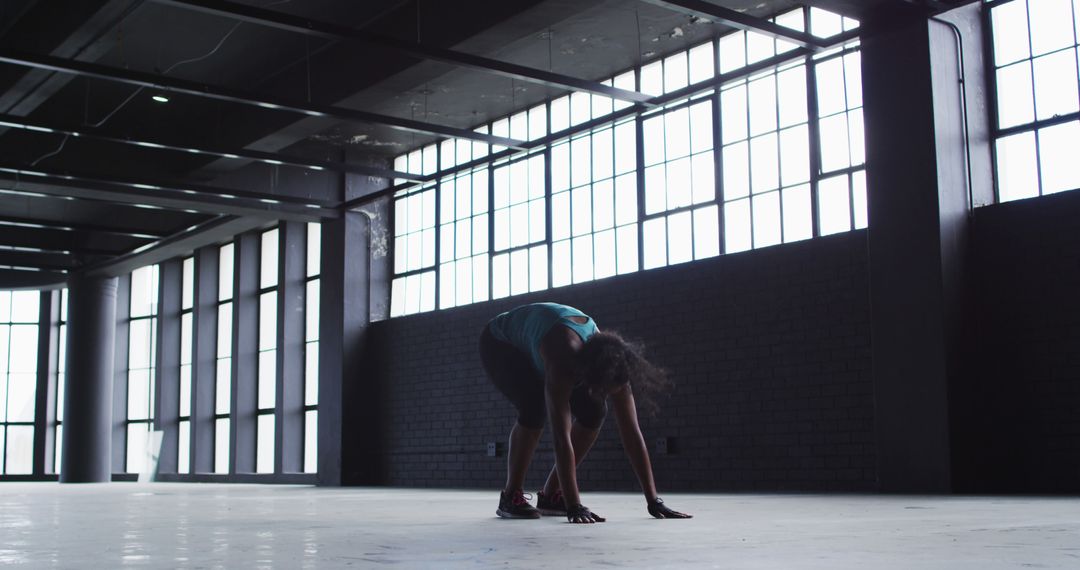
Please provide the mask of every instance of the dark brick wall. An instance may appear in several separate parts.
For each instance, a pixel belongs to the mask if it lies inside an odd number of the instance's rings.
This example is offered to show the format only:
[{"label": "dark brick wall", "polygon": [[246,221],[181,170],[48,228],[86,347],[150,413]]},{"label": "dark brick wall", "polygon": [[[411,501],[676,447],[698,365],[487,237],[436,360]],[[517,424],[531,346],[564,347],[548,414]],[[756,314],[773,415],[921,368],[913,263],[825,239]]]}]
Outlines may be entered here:
[{"label": "dark brick wall", "polygon": [[1080,191],[1052,196],[981,208],[976,211],[974,239],[971,335],[976,339],[974,373],[954,398],[959,408],[954,415],[962,487],[974,491],[1080,492]]},{"label": "dark brick wall", "polygon": [[[521,303],[549,300],[575,305],[595,317],[599,325],[645,341],[652,360],[670,370],[677,385],[657,418],[642,418],[642,428],[651,447],[659,437],[671,438],[671,454],[652,456],[660,490],[873,490],[876,486],[866,241],[865,230],[625,276],[535,294],[376,323],[371,327],[368,349],[377,401],[356,402],[352,409],[382,414],[382,456],[378,457],[387,485],[426,487],[500,487],[505,477],[505,443],[515,413],[484,377],[477,354],[477,337],[488,318]],[[599,440],[578,473],[583,490],[632,490],[638,488],[609,418]],[[549,436],[544,436],[526,487],[538,489],[553,460]],[[499,458],[486,457],[485,443],[499,441]]]}]

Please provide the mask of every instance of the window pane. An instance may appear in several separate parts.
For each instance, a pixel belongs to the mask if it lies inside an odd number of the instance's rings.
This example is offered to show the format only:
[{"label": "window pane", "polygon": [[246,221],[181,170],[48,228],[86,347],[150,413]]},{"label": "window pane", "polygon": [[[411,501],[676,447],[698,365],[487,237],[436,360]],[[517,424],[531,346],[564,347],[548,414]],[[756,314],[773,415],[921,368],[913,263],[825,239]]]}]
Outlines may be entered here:
[{"label": "window pane", "polygon": [[220,358],[231,356],[232,342],[232,303],[226,303],[218,306],[217,349],[217,357]]},{"label": "window pane", "polygon": [[1026,132],[997,140],[997,176],[999,188],[999,201],[1005,202],[1039,195],[1035,146],[1035,136],[1033,132]]},{"label": "window pane", "polygon": [[777,129],[777,100],[775,78],[772,74],[763,78],[751,81],[748,86],[748,93],[750,113],[750,136],[752,136]]},{"label": "window pane", "polygon": [[32,474],[34,428],[30,426],[8,426],[6,440],[0,439],[0,444],[6,443],[5,464],[4,473],[9,474]]},{"label": "window pane", "polygon": [[820,120],[821,144],[821,163],[822,171],[827,172],[850,167],[850,151],[849,147],[847,118],[846,113]]},{"label": "window pane", "polygon": [[259,338],[258,349],[259,351],[275,348],[277,343],[277,291],[271,291],[260,295],[259,330]]},{"label": "window pane", "polygon": [[318,404],[318,398],[319,376],[318,372],[319,362],[319,344],[316,342],[306,343],[305,352],[305,406],[313,406]]},{"label": "window pane", "polygon": [[32,323],[37,324],[39,317],[40,293],[36,291],[14,291],[10,293],[11,303],[10,316],[11,322],[18,323]]},{"label": "window pane", "polygon": [[997,71],[998,124],[1002,129],[1034,121],[1034,106],[1032,88],[1032,77],[1030,61],[1023,61]]},{"label": "window pane", "polygon": [[258,389],[257,404],[259,409],[266,409],[275,407],[276,395],[276,350],[269,350],[259,353],[258,362]]},{"label": "window pane", "polygon": [[147,460],[149,440],[148,424],[142,423],[136,423],[127,425],[127,430],[126,471],[129,473],[141,473],[147,470]]},{"label": "window pane", "polygon": [[594,275],[596,279],[606,278],[616,274],[616,259],[615,232],[612,228],[605,231],[597,233],[594,237],[595,257]]},{"label": "window pane", "polygon": [[592,137],[592,146],[593,176],[594,180],[598,180],[611,177],[613,172],[613,155],[614,151],[613,134],[611,129],[605,129],[596,133]]},{"label": "window pane", "polygon": [[818,109],[820,118],[844,111],[846,106],[843,60],[838,57],[830,60],[818,63],[816,68],[817,78]]},{"label": "window pane", "polygon": [[134,369],[140,369],[149,368],[151,364],[150,356],[152,339],[151,332],[152,319],[140,319],[130,321],[129,338],[130,338],[129,351],[129,368]]},{"label": "window pane", "polygon": [[689,79],[690,83],[696,83],[710,79],[715,75],[714,69],[713,44],[710,42],[689,50]]},{"label": "window pane", "polygon": [[310,277],[320,273],[321,237],[321,225],[317,223],[309,223],[307,226],[306,268],[306,275]]},{"label": "window pane", "polygon": [[719,51],[720,73],[726,73],[746,66],[745,32],[735,32],[720,38],[719,43]]},{"label": "window pane", "polygon": [[850,203],[848,181],[848,176],[839,176],[821,181],[819,187],[819,203],[820,231],[822,236],[851,230]]},{"label": "window pane", "polygon": [[151,381],[150,370],[131,370],[128,374],[128,384],[127,388],[128,394],[128,403],[127,418],[130,420],[138,420],[149,419],[150,415],[150,383]]},{"label": "window pane", "polygon": [[306,283],[305,320],[305,341],[311,341],[318,340],[319,336],[320,286],[320,280],[313,280]]},{"label": "window pane", "polygon": [[229,447],[230,433],[230,420],[225,418],[215,420],[215,461],[214,472],[220,474],[227,474],[229,471],[229,463],[230,451]]},{"label": "window pane", "polygon": [[529,259],[527,250],[522,249],[512,252],[510,256],[510,294],[516,295],[528,292],[530,283],[528,271],[529,267]]},{"label": "window pane", "polygon": [[748,152],[749,146],[747,142],[740,142],[724,148],[723,153],[723,194],[725,201],[748,195],[750,190],[749,171],[749,159]]},{"label": "window pane", "polygon": [[318,423],[317,418],[318,412],[314,410],[305,411],[305,435],[304,458],[304,472],[309,473],[313,473],[317,472],[317,441]]},{"label": "window pane", "polygon": [[668,240],[669,264],[676,264],[693,260],[693,229],[691,212],[685,211],[670,216],[667,223],[668,231]]},{"label": "window pane", "polygon": [[[552,287],[558,287],[570,284],[572,276],[571,267],[570,240],[553,243],[552,250]],[[495,297],[500,296],[496,292]]]},{"label": "window pane", "polygon": [[231,410],[231,357],[217,360],[216,367],[215,390],[215,414],[229,414]]},{"label": "window pane", "polygon": [[747,109],[746,88],[743,84],[735,87],[724,90],[721,95],[721,121],[722,142],[726,144],[747,138],[748,129],[747,122]]},{"label": "window pane", "polygon": [[782,190],[783,212],[783,227],[784,241],[789,242],[810,239],[812,235],[812,208],[809,184]]},{"label": "window pane", "polygon": [[193,291],[194,269],[194,258],[185,258],[182,263],[182,309],[188,309],[193,307]]},{"label": "window pane", "polygon": [[190,417],[191,403],[191,365],[185,365],[180,366],[179,385],[180,396],[179,405],[179,415],[183,417]]},{"label": "window pane", "polygon": [[8,371],[15,373],[37,373],[38,325],[13,325],[8,329],[10,341],[8,360]]},{"label": "window pane", "polygon": [[664,60],[664,88],[665,92],[671,92],[687,86],[688,82],[688,65],[686,52],[678,52]]},{"label": "window pane", "polygon": [[782,131],[779,136],[780,148],[780,182],[785,186],[790,186],[810,181],[810,157],[808,129],[806,125],[802,125]]},{"label": "window pane", "polygon": [[262,234],[261,238],[260,257],[260,287],[263,288],[276,286],[278,279],[278,255],[279,233],[277,229],[273,229]]},{"label": "window pane", "polygon": [[994,51],[994,58],[997,66],[1002,66],[1029,57],[1030,53],[1027,11],[1025,1],[1015,1],[1002,4],[993,8],[991,12],[993,29]]},{"label": "window pane", "polygon": [[638,241],[637,224],[620,227],[617,230],[617,246],[618,250],[617,269],[619,274],[624,274],[634,272],[638,270]]},{"label": "window pane", "polygon": [[807,114],[806,68],[801,65],[795,68],[784,71],[777,75],[777,89],[779,109],[779,125],[784,127],[806,122]]},{"label": "window pane", "polygon": [[718,207],[714,205],[695,210],[693,214],[694,252],[694,259],[702,259],[719,255],[719,222]]},{"label": "window pane", "polygon": [[754,196],[752,200],[754,244],[755,248],[765,247],[782,243],[779,192],[771,192],[763,195]]},{"label": "window pane", "polygon": [[192,335],[193,317],[192,313],[185,313],[181,315],[181,331],[180,364],[190,364],[192,361]]},{"label": "window pane", "polygon": [[178,458],[177,456],[178,473],[182,474],[186,474],[190,473],[190,421],[183,420],[178,423]]},{"label": "window pane", "polygon": [[547,273],[548,262],[547,251],[547,245],[532,248],[529,250],[530,264],[529,271],[530,281],[529,290],[532,292],[543,290],[547,288],[547,282],[548,278]]},{"label": "window pane", "polygon": [[1043,194],[1048,194],[1080,188],[1080,163],[1077,159],[1076,147],[1080,139],[1080,122],[1072,122],[1045,128],[1039,131],[1040,167],[1042,178],[1042,188]]},{"label": "window pane", "polygon": [[1080,96],[1078,96],[1076,50],[1067,50],[1038,58],[1033,61],[1033,73],[1035,84],[1035,98],[1036,118],[1040,120],[1076,112],[1080,107]]},{"label": "window pane", "polygon": [[257,444],[256,473],[273,473],[275,460],[275,418],[273,414],[264,414],[258,416],[256,438]]},{"label": "window pane", "polygon": [[1030,21],[1031,43],[1033,55],[1040,55],[1071,46],[1076,44],[1073,27],[1073,23],[1068,16],[1072,12],[1071,0],[1028,0],[1028,6]]},{"label": "window pane", "polygon": [[7,422],[34,422],[36,386],[36,375],[32,373],[10,373],[7,379]]},{"label": "window pane", "polygon": [[733,253],[751,249],[752,243],[750,216],[750,203],[748,199],[744,199],[724,204],[725,242],[726,253]]},{"label": "window pane", "polygon": [[778,141],[776,133],[770,133],[751,140],[750,152],[751,162],[752,189],[754,194],[776,189],[779,185],[779,152]]},{"label": "window pane", "polygon": [[614,130],[614,146],[615,173],[619,174],[630,171],[635,170],[637,161],[636,154],[636,137],[635,124],[632,120],[616,126]]},{"label": "window pane", "polygon": [[501,298],[510,295],[509,266],[509,254],[493,256],[492,261],[492,290],[493,298]]},{"label": "window pane", "polygon": [[131,277],[130,306],[130,317],[136,317],[148,316],[156,313],[157,293],[157,266],[146,266],[132,272]]},{"label": "window pane", "polygon": [[226,300],[232,298],[233,282],[233,258],[234,248],[233,244],[228,244],[219,248],[219,279],[218,300]]},{"label": "window pane", "polygon": [[650,269],[667,265],[667,244],[666,219],[662,217],[646,221],[643,226],[644,250],[644,269]]},{"label": "window pane", "polygon": [[856,229],[863,229],[868,226],[866,176],[864,171],[860,171],[852,174],[852,182],[854,225]]}]

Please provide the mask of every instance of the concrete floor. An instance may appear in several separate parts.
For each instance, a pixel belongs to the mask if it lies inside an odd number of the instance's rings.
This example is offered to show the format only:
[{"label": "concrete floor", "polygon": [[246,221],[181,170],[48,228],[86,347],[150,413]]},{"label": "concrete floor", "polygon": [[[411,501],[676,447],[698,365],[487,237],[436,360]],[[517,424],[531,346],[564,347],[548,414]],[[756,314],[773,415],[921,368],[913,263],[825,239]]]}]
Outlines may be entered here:
[{"label": "concrete floor", "polygon": [[1070,498],[1003,498],[786,495],[667,495],[670,506],[696,514],[693,520],[660,521],[649,518],[638,495],[587,493],[585,503],[610,520],[604,524],[572,526],[557,518],[509,522],[495,517],[497,492],[197,484],[153,484],[61,485],[53,483],[1,483],[0,488],[0,564],[37,568],[110,568],[126,566],[161,568],[454,568],[563,568],[593,566],[656,568],[926,568],[991,570],[997,568],[1080,568],[1080,503]]}]

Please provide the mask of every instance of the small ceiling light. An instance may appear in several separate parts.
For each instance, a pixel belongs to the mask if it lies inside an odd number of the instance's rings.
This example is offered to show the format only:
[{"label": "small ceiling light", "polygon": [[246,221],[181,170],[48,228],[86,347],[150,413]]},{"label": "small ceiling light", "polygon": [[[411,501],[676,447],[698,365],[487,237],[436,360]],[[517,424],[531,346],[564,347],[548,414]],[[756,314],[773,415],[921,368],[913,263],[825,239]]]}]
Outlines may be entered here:
[{"label": "small ceiling light", "polygon": [[152,98],[155,102],[161,103],[165,103],[169,102],[169,98],[163,95],[157,94],[159,95],[153,95]]}]

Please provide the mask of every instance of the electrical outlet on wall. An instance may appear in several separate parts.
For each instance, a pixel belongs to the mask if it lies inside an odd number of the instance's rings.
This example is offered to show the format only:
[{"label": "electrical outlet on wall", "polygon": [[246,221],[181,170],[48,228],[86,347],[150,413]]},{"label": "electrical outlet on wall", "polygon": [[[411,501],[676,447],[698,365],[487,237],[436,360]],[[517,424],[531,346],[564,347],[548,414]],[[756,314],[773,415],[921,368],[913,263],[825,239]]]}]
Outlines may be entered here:
[{"label": "electrical outlet on wall", "polygon": [[666,455],[670,454],[671,450],[671,442],[669,437],[661,437],[656,439],[655,446],[655,453],[658,455]]},{"label": "electrical outlet on wall", "polygon": [[489,457],[498,457],[498,446],[497,442],[487,442],[486,447],[486,455]]}]

